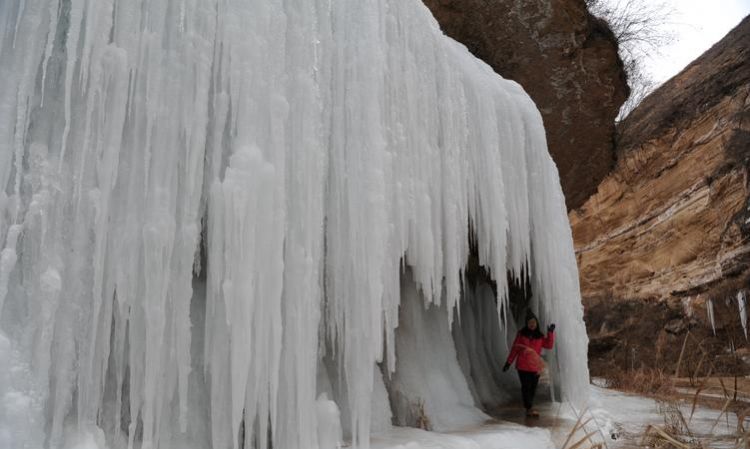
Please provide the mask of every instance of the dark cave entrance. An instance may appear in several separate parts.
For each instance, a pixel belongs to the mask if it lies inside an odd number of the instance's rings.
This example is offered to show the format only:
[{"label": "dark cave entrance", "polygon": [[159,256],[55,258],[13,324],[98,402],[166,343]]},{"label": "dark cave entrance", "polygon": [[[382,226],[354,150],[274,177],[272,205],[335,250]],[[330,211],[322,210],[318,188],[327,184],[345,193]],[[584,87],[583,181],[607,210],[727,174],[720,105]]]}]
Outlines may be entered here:
[{"label": "dark cave entrance", "polygon": [[[505,273],[508,285],[507,306],[498,313],[498,287],[489,270],[480,264],[477,247],[473,246],[463,274],[461,298],[454,310],[452,325],[448,326],[448,311],[443,297],[439,305],[426,305],[408,266],[403,270],[401,278],[401,304],[399,310],[399,325],[395,334],[396,371],[389,375],[383,370],[383,377],[388,395],[394,425],[416,427],[431,430],[451,430],[451,426],[469,425],[477,416],[496,415],[499,408],[520,401],[520,386],[515,369],[503,373],[502,368],[520,323],[527,309],[533,305],[532,286],[525,274],[519,279],[510,273]],[[450,417],[442,412],[449,409]]]}]

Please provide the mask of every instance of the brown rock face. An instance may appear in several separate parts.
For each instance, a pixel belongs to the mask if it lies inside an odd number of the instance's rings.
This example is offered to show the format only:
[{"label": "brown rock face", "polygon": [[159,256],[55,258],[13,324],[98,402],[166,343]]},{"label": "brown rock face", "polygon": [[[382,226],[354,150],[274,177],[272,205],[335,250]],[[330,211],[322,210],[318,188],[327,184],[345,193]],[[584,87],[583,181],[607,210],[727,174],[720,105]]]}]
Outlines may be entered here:
[{"label": "brown rock face", "polygon": [[467,46],[472,53],[489,64],[497,73],[522,85],[536,103],[543,116],[549,148],[559,170],[563,189],[569,209],[580,206],[593,192],[614,164],[614,120],[628,93],[625,77],[613,37],[607,26],[589,14],[582,0],[423,0],[430,9],[446,34]]},{"label": "brown rock face", "polygon": [[622,123],[618,149],[618,162],[614,170],[600,185],[598,191],[579,209],[570,214],[579,265],[584,302],[591,306],[599,300],[693,298],[712,294],[710,290],[735,279],[743,279],[750,266],[750,214],[748,210],[748,161],[750,157],[750,18],[746,18],[735,30],[649,97]]}]

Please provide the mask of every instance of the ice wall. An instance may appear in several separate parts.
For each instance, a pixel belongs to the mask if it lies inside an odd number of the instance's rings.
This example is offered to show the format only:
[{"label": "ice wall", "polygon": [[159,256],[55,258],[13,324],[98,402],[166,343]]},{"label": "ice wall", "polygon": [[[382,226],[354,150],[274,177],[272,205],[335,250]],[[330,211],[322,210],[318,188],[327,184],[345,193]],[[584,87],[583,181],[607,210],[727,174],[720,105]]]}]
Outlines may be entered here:
[{"label": "ice wall", "polygon": [[488,408],[494,408],[518,397],[520,386],[516,370],[501,372],[517,331],[513,316],[509,313],[506,319],[502,320],[494,310],[496,306],[495,295],[490,285],[483,281],[474,287],[468,282],[464,289],[464,296],[459,307],[460,317],[453,325],[453,337],[457,351],[457,357],[472,393],[475,403]]},{"label": "ice wall", "polygon": [[[62,447],[70,435],[99,435],[99,427],[114,447],[168,448],[199,441],[217,448],[256,447],[315,448],[317,439],[316,374],[320,348],[328,340],[347,391],[345,405],[355,444],[366,448],[370,429],[374,363],[386,357],[393,370],[394,329],[398,322],[400,266],[407,262],[428,303],[444,297],[447,329],[461,291],[460,274],[467,260],[469,225],[476,231],[481,264],[498,274],[500,295],[507,290],[504,273],[528,270],[536,296],[535,308],[558,322],[559,377],[568,398],[582,398],[587,379],[586,344],[571,235],[556,169],[547,152],[541,116],[519,85],[502,79],[443,34],[419,0],[342,1],[320,0],[167,0],[143,2],[124,0],[8,0],[0,2],[0,325],[3,361],[14,367],[0,377],[0,391],[17,393],[16,409],[5,394],[0,406],[0,436],[19,448],[40,437],[48,447]],[[16,422],[43,422],[43,437],[11,427]]]},{"label": "ice wall", "polygon": [[[396,331],[396,371],[387,379],[391,406],[398,425],[425,428],[438,431],[448,431],[477,427],[490,418],[476,408],[466,379],[459,365],[451,330],[443,321],[446,314],[445,305],[439,306],[432,304],[425,307],[423,299],[412,277],[411,270],[407,270],[401,281],[400,323]],[[501,355],[496,354],[492,358],[497,365]]]}]

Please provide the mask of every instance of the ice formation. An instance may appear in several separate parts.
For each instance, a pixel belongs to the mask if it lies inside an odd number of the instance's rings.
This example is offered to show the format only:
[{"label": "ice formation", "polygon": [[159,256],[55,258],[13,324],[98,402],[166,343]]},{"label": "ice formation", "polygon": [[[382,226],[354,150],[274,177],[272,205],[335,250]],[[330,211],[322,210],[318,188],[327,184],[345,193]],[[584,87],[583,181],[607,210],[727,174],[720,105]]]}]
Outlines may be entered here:
[{"label": "ice formation", "polygon": [[716,336],[715,318],[714,313],[713,303],[711,299],[708,299],[707,304],[707,309],[708,319],[711,325],[714,336]]},{"label": "ice formation", "polygon": [[[166,0],[143,2],[124,0],[8,0],[0,3],[0,315],[0,391],[0,441],[4,447],[72,447],[76,445],[147,448],[279,448],[327,449],[338,436],[336,416],[355,446],[367,448],[372,424],[387,425],[388,401],[383,383],[397,369],[396,339],[404,269],[407,265],[420,300],[439,309],[448,342],[451,324],[477,318],[455,314],[462,292],[462,272],[468,261],[470,229],[477,240],[479,262],[493,272],[498,292],[497,325],[509,324],[507,275],[528,277],[533,294],[531,305],[544,320],[558,322],[557,363],[549,363],[566,399],[583,399],[587,386],[586,341],[571,234],[556,168],[547,152],[541,116],[519,85],[502,79],[443,34],[419,0],[342,1],[320,0]],[[477,406],[489,383],[487,378],[472,381],[455,394]],[[451,373],[478,363],[470,342]],[[428,345],[418,350],[456,351]],[[484,348],[501,347],[505,342],[484,343]]]},{"label": "ice formation", "polygon": [[747,321],[747,312],[746,295],[744,291],[739,291],[737,294],[737,299],[740,319],[742,328],[746,339],[748,338]]}]

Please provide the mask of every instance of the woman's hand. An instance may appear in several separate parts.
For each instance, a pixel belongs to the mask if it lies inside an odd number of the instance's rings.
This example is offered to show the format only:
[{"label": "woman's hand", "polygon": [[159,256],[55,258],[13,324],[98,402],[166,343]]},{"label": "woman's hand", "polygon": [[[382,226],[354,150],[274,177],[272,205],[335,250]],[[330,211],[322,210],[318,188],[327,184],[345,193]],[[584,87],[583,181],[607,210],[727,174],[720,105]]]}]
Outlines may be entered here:
[{"label": "woman's hand", "polygon": [[508,371],[509,367],[510,369],[511,364],[506,362],[502,370],[504,372]]},{"label": "woman's hand", "polygon": [[554,332],[556,325],[553,323],[548,326],[548,332]]}]

